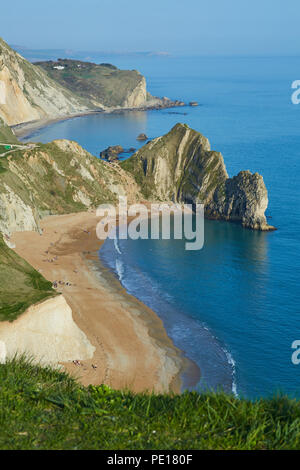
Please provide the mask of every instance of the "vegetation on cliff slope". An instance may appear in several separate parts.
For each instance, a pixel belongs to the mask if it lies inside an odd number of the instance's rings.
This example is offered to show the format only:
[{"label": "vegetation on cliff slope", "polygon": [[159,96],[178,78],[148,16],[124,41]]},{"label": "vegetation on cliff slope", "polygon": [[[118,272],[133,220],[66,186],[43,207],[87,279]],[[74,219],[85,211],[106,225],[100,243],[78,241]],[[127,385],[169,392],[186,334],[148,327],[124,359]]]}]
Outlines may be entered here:
[{"label": "vegetation on cliff slope", "polygon": [[3,241],[2,232],[7,238],[12,231],[38,230],[40,218],[46,215],[71,213],[96,208],[99,204],[116,201],[118,192],[131,194],[134,199],[138,194],[138,190],[132,178],[124,171],[113,167],[90,154],[76,143],[64,140],[44,144],[39,144],[32,148],[15,151],[0,159],[0,321],[13,320],[30,306],[54,294],[50,283],[11,250]]},{"label": "vegetation on cliff slope", "polygon": [[12,131],[9,126],[8,127],[0,117],[0,147],[2,143],[7,144],[18,144],[18,140],[14,133]]},{"label": "vegetation on cliff slope", "polygon": [[6,245],[0,233],[0,321],[13,321],[31,305],[56,295],[56,293],[52,288],[51,283],[45,279],[33,268]]},{"label": "vegetation on cliff slope", "polygon": [[134,193],[135,184],[133,178],[120,168],[115,168],[90,154],[76,143],[64,140],[44,144],[39,144],[32,148],[17,151],[1,159],[0,188],[0,229],[5,233],[15,230],[35,230],[40,216],[52,214],[62,214],[81,211],[97,207],[100,203],[115,202],[119,193]]},{"label": "vegetation on cliff slope", "polygon": [[228,178],[223,159],[220,153],[211,151],[209,141],[200,133],[183,124],[177,123],[168,133],[149,142],[135,153],[131,158],[121,163],[122,167],[133,174],[136,180],[140,184],[145,197],[164,201],[185,202],[204,202],[211,198],[216,187]]},{"label": "vegetation on cliff slope", "polygon": [[[86,99],[93,105],[99,106],[103,105],[108,107],[121,106],[125,106],[127,97],[143,82],[144,78],[140,73],[135,70],[120,70],[116,67],[110,64],[97,64],[75,60],[64,59],[60,59],[56,62],[52,61],[36,62],[35,64],[43,69],[50,77],[63,86],[79,96]],[[146,99],[146,88],[145,91],[144,89]]]},{"label": "vegetation on cliff slope", "polygon": [[252,402],[223,394],[199,394],[195,392],[186,392],[181,395],[136,394],[126,391],[115,391],[106,386],[91,386],[85,389],[64,373],[30,364],[23,358],[0,365],[0,449],[188,449],[300,449],[300,403],[283,397]]}]

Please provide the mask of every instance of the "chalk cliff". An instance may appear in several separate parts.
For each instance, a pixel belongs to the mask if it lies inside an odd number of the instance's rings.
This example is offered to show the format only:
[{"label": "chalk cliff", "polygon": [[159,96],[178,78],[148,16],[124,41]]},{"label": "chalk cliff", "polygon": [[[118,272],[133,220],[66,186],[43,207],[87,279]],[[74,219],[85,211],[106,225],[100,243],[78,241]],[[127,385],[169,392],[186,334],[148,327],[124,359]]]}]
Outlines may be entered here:
[{"label": "chalk cliff", "polygon": [[56,365],[60,362],[65,362],[77,359],[83,360],[92,358],[95,348],[89,341],[85,334],[81,331],[75,323],[72,317],[72,312],[64,297],[60,295],[44,301],[30,307],[17,319],[13,322],[4,321],[0,322],[0,363],[5,361],[6,358],[10,358],[17,354],[25,354],[38,362],[43,364]]},{"label": "chalk cliff", "polygon": [[129,92],[125,99],[122,105],[126,108],[131,108],[140,107],[146,105],[147,100],[146,79],[141,75],[140,74],[140,78],[137,84],[132,91]]},{"label": "chalk cliff", "polygon": [[0,40],[0,77],[1,89],[0,116],[6,124],[11,125],[27,122],[49,117],[54,118],[65,115],[83,112],[91,108],[84,103],[84,101],[67,90],[53,80],[41,69],[34,66],[8,46],[1,38]]},{"label": "chalk cliff", "polygon": [[60,59],[56,62],[49,61],[32,64],[11,48],[0,38],[0,116],[7,125],[11,126],[32,121],[52,119],[94,111],[108,111],[125,108],[170,107],[177,104],[170,100],[166,102],[158,98],[154,98],[147,93],[145,77],[135,70],[120,70],[109,64],[95,64],[86,62]]}]

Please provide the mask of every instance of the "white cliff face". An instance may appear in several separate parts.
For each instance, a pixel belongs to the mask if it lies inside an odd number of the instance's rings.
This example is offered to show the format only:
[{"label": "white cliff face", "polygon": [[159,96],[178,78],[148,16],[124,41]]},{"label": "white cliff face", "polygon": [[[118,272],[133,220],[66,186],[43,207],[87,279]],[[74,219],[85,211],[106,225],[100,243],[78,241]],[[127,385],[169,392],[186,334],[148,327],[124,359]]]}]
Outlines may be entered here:
[{"label": "white cliff face", "polygon": [[127,97],[124,102],[123,106],[126,108],[131,108],[140,107],[144,105],[145,105],[147,99],[146,82],[146,81],[145,77],[141,76],[141,79],[139,83]]},{"label": "white cliff face", "polygon": [[[11,125],[32,120],[36,120],[40,118],[40,113],[30,103],[24,93],[17,80],[15,80],[7,66],[4,66],[4,62],[0,63],[0,79],[4,92],[2,93],[3,103],[0,108],[0,115],[7,124]],[[21,74],[19,67],[16,67],[16,72]]]},{"label": "white cliff face", "polygon": [[0,76],[1,90],[0,117],[9,125],[14,125],[44,118],[54,118],[65,115],[83,112],[89,109],[82,101],[70,92],[62,87],[51,79],[40,69],[31,64],[8,46],[5,42],[0,39]]},{"label": "white cliff face", "polygon": [[[136,85],[130,85],[130,80],[125,77],[121,87],[123,91],[119,97],[118,106],[113,105],[114,101],[109,98],[100,100],[94,96],[79,97],[64,81],[60,83],[41,67],[30,63],[19,54],[13,50],[0,38],[0,117],[10,126],[43,119],[53,119],[71,115],[80,114],[96,109],[111,110],[118,108],[139,108],[147,105],[146,79],[138,73],[135,81]],[[162,100],[154,99],[152,106],[162,104]],[[111,89],[110,93],[116,91],[118,96],[119,89]],[[118,88],[117,81],[114,88]]]},{"label": "white cliff face", "polygon": [[0,322],[0,362],[12,357],[16,354],[25,354],[33,358],[37,362],[49,365],[55,365],[61,362],[68,362],[76,359],[83,360],[92,358],[96,348],[91,344],[86,336],[78,327],[75,323],[72,316],[72,312],[64,297],[61,295],[32,306],[14,322]]},{"label": "white cliff face", "polygon": [[38,231],[38,222],[35,216],[33,209],[22,200],[10,187],[4,184],[5,192],[0,193],[0,232],[8,235],[14,231]]}]

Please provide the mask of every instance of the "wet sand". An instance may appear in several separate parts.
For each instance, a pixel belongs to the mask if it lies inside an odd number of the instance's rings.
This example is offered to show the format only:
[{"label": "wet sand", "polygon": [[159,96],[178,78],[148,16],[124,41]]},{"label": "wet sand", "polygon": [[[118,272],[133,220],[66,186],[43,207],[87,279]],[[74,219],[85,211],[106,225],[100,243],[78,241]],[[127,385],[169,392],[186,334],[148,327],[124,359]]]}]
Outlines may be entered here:
[{"label": "wet sand", "polygon": [[73,313],[73,319],[96,349],[92,359],[83,361],[78,366],[72,362],[64,364],[66,370],[77,377],[84,385],[104,383],[116,389],[128,388],[136,392],[149,390],[157,392],[172,391],[179,393],[181,388],[181,375],[184,370],[190,384],[199,380],[199,371],[195,365],[188,361],[167,335],[162,322],[154,312],[134,297],[129,295],[114,276],[100,264],[98,252],[103,242],[97,239],[95,228],[99,220],[92,211],[58,216],[51,216],[42,220],[41,225],[43,231],[42,235],[35,232],[15,232],[11,239],[16,245],[15,251],[25,259],[47,279],[58,284],[57,290],[63,294]]}]

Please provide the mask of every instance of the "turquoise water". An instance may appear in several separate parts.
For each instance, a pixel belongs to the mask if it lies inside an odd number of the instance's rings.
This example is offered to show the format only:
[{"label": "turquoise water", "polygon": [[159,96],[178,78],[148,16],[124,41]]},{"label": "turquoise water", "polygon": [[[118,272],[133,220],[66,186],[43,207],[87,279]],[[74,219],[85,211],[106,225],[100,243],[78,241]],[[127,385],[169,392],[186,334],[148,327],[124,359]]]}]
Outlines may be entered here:
[{"label": "turquoise water", "polygon": [[202,378],[198,387],[223,385],[226,390],[232,390],[247,397],[268,396],[279,390],[294,396],[300,396],[300,367],[291,363],[291,342],[300,338],[298,293],[300,260],[299,241],[300,209],[299,196],[300,154],[300,107],[291,104],[291,82],[299,78],[300,58],[150,58],[144,59],[120,57],[113,62],[120,67],[138,68],[147,78],[151,94],[186,100],[196,100],[202,105],[196,108],[185,107],[168,110],[82,117],[55,124],[32,135],[27,140],[46,142],[55,138],[66,138],[76,140],[95,155],[109,145],[121,144],[125,147],[140,147],[135,136],[144,131],[151,139],[166,132],[177,122],[185,122],[209,138],[212,148],[222,152],[230,177],[245,168],[262,174],[269,192],[268,221],[279,229],[272,233],[253,232],[229,223],[205,221],[205,248],[198,252],[185,252],[181,241],[121,241],[117,251],[113,243],[106,243],[101,254],[102,258],[116,273],[126,288],[156,310],[163,319],[168,332],[178,346],[201,367]]}]

